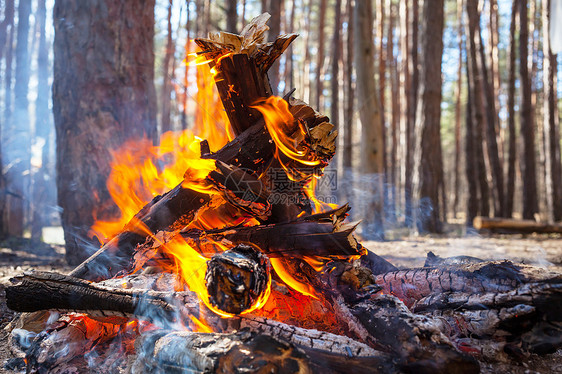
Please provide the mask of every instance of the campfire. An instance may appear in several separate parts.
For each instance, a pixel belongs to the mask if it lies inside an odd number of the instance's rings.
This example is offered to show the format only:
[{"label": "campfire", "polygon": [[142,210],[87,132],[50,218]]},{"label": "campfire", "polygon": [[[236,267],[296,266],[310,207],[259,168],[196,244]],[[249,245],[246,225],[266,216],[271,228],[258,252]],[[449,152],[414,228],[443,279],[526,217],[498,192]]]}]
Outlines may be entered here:
[{"label": "campfire", "polygon": [[[121,222],[97,222],[92,229],[106,244],[68,275],[35,271],[13,278],[13,285],[6,289],[8,307],[22,313],[12,333],[13,346],[25,360],[28,372],[197,372],[282,372],[286,373],[331,372],[401,372],[478,373],[480,361],[519,360],[532,353],[551,353],[561,346],[562,276],[538,268],[506,261],[486,262],[468,257],[443,259],[430,254],[424,268],[400,270],[363,246],[353,235],[357,224],[345,221],[351,207],[324,204],[314,196],[315,183],[335,154],[337,132],[327,118],[293,96],[293,90],[282,97],[273,96],[266,72],[295,38],[295,34],[279,36],[274,42],[263,42],[269,16],[265,13],[249,23],[239,35],[220,32],[195,41],[201,50],[186,62],[209,69],[225,109],[208,116],[216,120],[193,132],[165,136],[160,147],[137,142],[133,151],[118,152],[108,187],[123,213]],[[166,169],[150,161],[163,155],[168,160]]]}]

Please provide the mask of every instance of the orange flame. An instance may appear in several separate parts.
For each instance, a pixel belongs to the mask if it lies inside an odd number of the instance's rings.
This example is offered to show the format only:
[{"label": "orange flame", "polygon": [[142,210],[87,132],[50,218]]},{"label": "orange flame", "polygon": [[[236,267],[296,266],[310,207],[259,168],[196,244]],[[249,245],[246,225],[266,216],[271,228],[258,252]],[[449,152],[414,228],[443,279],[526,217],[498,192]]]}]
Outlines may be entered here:
[{"label": "orange flame", "polygon": [[[120,149],[112,152],[111,172],[107,182],[108,191],[112,199],[119,209],[121,217],[110,220],[101,220],[96,218],[102,212],[94,212],[96,221],[90,230],[103,244],[122,230],[138,211],[156,196],[170,190],[183,181],[184,186],[205,193],[211,193],[210,188],[200,182],[214,167],[214,160],[200,160],[200,140],[207,139],[211,150],[217,150],[233,138],[228,119],[225,112],[204,57],[198,56],[189,72],[196,75],[196,79],[188,79],[193,83],[185,92],[194,98],[196,105],[190,117],[195,119],[193,128],[178,133],[170,132],[162,134],[159,145],[153,145],[150,139],[134,139],[123,144]],[[144,227],[137,227],[139,222],[130,222],[134,228],[145,231]]]}]

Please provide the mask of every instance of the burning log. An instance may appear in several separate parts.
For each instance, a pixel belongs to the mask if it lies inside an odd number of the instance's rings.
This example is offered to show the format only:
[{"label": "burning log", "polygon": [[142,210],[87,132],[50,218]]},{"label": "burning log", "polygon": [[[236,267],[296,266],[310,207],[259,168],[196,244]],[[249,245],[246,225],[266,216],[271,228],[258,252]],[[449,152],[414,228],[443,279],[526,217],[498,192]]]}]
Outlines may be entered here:
[{"label": "burning log", "polygon": [[562,233],[562,224],[558,223],[551,223],[539,222],[532,220],[525,220],[506,218],[494,218],[478,216],[473,219],[473,227],[478,230],[486,230],[510,233]]},{"label": "burning log", "polygon": [[240,244],[232,249],[215,255],[208,261],[205,279],[210,303],[222,311],[233,314],[239,314],[248,310],[267,300],[271,280],[269,260],[265,256],[248,245]]},{"label": "burning log", "polygon": [[142,372],[182,371],[209,373],[214,372],[223,373],[242,372],[269,373],[273,372],[292,373],[310,373],[314,372],[331,373],[347,373],[351,370],[360,373],[370,373],[376,370],[383,372],[395,372],[396,368],[390,357],[378,353],[374,356],[349,356],[347,352],[343,355],[334,354],[322,349],[312,349],[306,346],[308,338],[300,342],[306,345],[295,346],[284,339],[266,334],[258,334],[245,330],[231,334],[179,332],[164,331],[160,330],[142,336],[137,344],[137,351],[141,352],[133,365],[133,369]]},{"label": "burning log", "polygon": [[196,297],[192,292],[186,291],[179,292],[138,289],[129,290],[121,288],[127,284],[126,280],[120,281],[119,288],[93,284],[77,278],[49,272],[32,272],[13,278],[13,285],[6,288],[7,305],[10,309],[21,312],[33,312],[43,310],[54,310],[62,312],[75,312],[86,313],[92,318],[99,319],[105,323],[120,324],[124,323],[133,316],[152,319],[158,317],[163,320],[172,321],[178,318],[181,314],[177,307],[180,303],[184,313],[198,314],[198,302]]},{"label": "burning log", "polygon": [[204,231],[198,230],[189,230],[181,233],[182,237],[189,243],[199,249],[201,253],[216,253],[216,243],[251,243],[270,258],[282,257],[317,256],[359,256],[365,252],[352,235],[356,225],[352,224],[342,224],[349,207],[345,206],[319,214],[301,217],[294,221],[290,222],[265,225],[232,227]]}]

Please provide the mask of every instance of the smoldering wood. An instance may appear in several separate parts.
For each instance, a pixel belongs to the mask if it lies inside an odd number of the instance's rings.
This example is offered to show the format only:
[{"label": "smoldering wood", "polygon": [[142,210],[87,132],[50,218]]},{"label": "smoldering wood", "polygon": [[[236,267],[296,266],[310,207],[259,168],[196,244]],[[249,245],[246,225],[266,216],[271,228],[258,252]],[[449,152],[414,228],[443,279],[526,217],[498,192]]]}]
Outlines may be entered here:
[{"label": "smoldering wood", "polygon": [[290,373],[310,373],[314,372],[333,373],[347,373],[352,368],[361,372],[371,372],[376,369],[394,372],[394,365],[389,357],[381,355],[369,357],[353,357],[331,353],[327,351],[298,347],[280,337],[243,330],[237,333],[223,334],[213,333],[207,334],[184,332],[156,331],[142,337],[137,344],[137,350],[141,352],[134,363],[133,368],[143,372],[153,372],[170,371],[219,372],[223,373],[245,371],[261,373],[277,372]]},{"label": "smoldering wood", "polygon": [[562,233],[562,224],[556,223],[537,222],[533,220],[528,220],[505,218],[494,218],[478,216],[474,218],[473,223],[474,228],[478,230],[486,230],[507,233]]},{"label": "smoldering wood", "polygon": [[240,314],[255,305],[264,295],[271,282],[270,265],[267,257],[249,245],[240,244],[230,250],[214,255],[207,263],[207,270],[205,276],[205,281],[209,297],[209,302],[222,311],[233,314]]},{"label": "smoldering wood", "polygon": [[512,291],[525,283],[540,281],[549,282],[549,278],[558,282],[560,275],[542,270],[538,268],[521,264],[515,264],[510,261],[490,261],[463,265],[438,268],[425,268],[407,269],[376,275],[376,283],[383,287],[384,292],[395,295],[404,301],[406,305],[411,306],[418,300],[433,294],[452,292],[475,293],[499,293]]},{"label": "smoldering wood", "polygon": [[108,287],[95,284],[73,277],[51,272],[31,272],[17,277],[13,278],[13,285],[6,288],[6,299],[8,307],[13,310],[21,312],[32,312],[44,310],[54,310],[64,312],[80,312],[109,323],[123,323],[132,317],[144,318],[154,320],[159,318],[164,321],[173,321],[185,314],[189,313],[198,315],[199,302],[196,295],[188,291],[157,291],[146,289],[122,289],[127,281],[121,280],[121,287]]},{"label": "smoldering wood", "polygon": [[26,353],[27,373],[44,373],[49,372],[56,367],[88,352],[98,344],[105,342],[113,338],[121,331],[122,327],[119,325],[92,321],[83,316],[75,315],[67,315],[58,319],[57,321],[35,337],[30,347]]},{"label": "smoldering wood", "polygon": [[352,313],[369,332],[369,338],[374,340],[375,344],[383,347],[390,352],[399,357],[402,370],[421,373],[476,373],[480,371],[478,362],[473,358],[456,350],[453,343],[439,330],[439,326],[433,319],[413,314],[397,297],[381,294],[383,295],[375,295],[368,299],[358,303],[351,308]]}]

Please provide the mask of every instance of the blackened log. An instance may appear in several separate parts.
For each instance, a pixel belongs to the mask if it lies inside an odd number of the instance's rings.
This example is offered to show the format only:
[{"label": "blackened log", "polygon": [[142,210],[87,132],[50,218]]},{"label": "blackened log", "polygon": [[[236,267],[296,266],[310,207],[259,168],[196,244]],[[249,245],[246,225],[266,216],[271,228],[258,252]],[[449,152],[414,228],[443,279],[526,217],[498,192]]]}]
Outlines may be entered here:
[{"label": "blackened log", "polygon": [[368,331],[370,339],[374,339],[373,344],[381,345],[399,357],[401,369],[408,372],[423,373],[479,373],[479,363],[471,357],[456,350],[451,341],[439,331],[439,326],[431,318],[415,315],[396,297],[389,295],[376,295],[353,306],[352,313]]},{"label": "blackened log", "polygon": [[249,309],[265,297],[271,282],[270,265],[267,257],[252,247],[244,244],[240,244],[230,250],[214,255],[207,263],[207,270],[205,276],[205,280],[210,303],[222,311],[233,314],[239,314]]},{"label": "blackened log", "polygon": [[214,253],[214,242],[237,243],[251,243],[257,246],[264,253],[270,257],[303,256],[350,256],[362,254],[358,245],[350,238],[354,228],[347,228],[342,231],[335,232],[332,223],[302,221],[276,224],[245,227],[239,227],[211,230],[203,232],[194,230],[185,232],[181,234],[188,242],[193,243],[207,253]]},{"label": "blackened log", "polygon": [[133,316],[151,319],[160,318],[171,322],[181,316],[179,306],[187,313],[197,313],[198,307],[197,297],[192,293],[187,291],[181,292],[166,291],[162,292],[138,289],[134,290],[119,288],[111,288],[93,284],[87,281],[57,273],[45,272],[30,272],[12,279],[13,285],[6,288],[6,299],[7,305],[10,309],[21,312],[33,312],[41,310],[56,310],[66,312],[79,312],[86,313],[93,318],[98,318],[103,321],[115,323],[124,323],[123,320]]},{"label": "blackened log", "polygon": [[[393,372],[397,370],[389,357],[379,354],[375,356],[354,356],[345,350],[343,354],[336,354],[327,349],[311,349],[305,345],[314,341],[313,337],[303,337],[298,348],[291,342],[287,342],[285,337],[291,334],[271,335],[267,333],[256,333],[245,330],[231,334],[157,331],[143,335],[138,345],[140,354],[132,367],[142,372],[154,373],[164,371],[214,372],[223,373],[240,372],[273,373],[305,373],[320,372],[325,373],[374,372]],[[337,345],[337,335],[333,343]],[[331,344],[326,341],[328,349]]]},{"label": "blackened log", "polygon": [[525,283],[542,280],[555,279],[560,276],[535,267],[519,264],[514,264],[509,261],[492,261],[440,268],[425,268],[407,269],[380,274],[376,276],[376,283],[383,287],[385,293],[395,295],[410,307],[418,300],[430,295],[451,292],[457,292],[473,294],[478,293],[495,293],[508,292],[515,289]]}]

